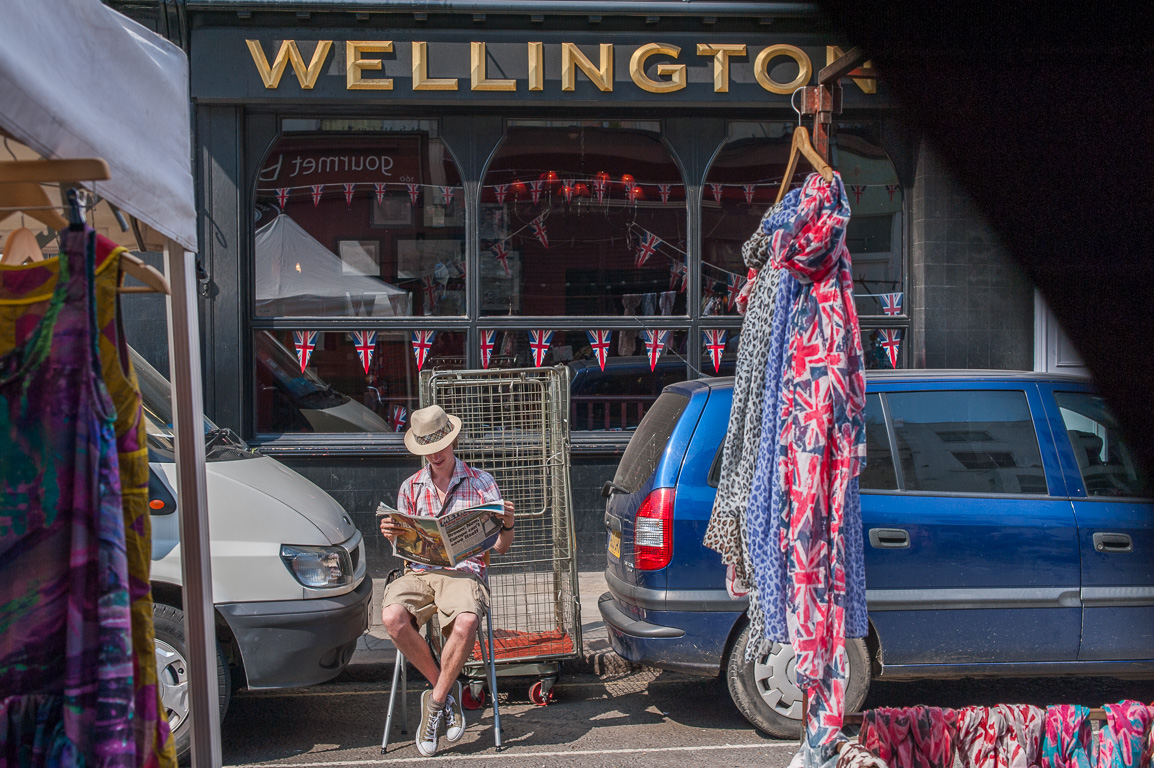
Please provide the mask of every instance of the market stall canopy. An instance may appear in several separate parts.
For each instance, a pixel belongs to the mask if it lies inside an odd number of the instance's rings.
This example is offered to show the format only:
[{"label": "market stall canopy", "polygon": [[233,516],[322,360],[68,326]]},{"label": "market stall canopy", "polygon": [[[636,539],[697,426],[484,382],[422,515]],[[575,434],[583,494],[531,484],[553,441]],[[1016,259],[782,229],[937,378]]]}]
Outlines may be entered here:
[{"label": "market stall canopy", "polygon": [[355,266],[365,264],[365,254],[354,253],[348,262],[329,250],[287,215],[281,214],[255,233],[256,275],[256,301],[258,313],[281,315],[324,315],[334,302],[340,306],[339,312],[375,316],[403,316],[412,313],[409,292],[359,271]]},{"label": "market stall canopy", "polygon": [[[37,2],[6,3],[3,14],[5,31],[0,57],[0,128],[47,158],[103,158],[111,168],[111,180],[99,182],[98,195],[194,252],[197,248],[194,184],[190,168],[191,148],[187,57],[179,48],[96,0],[56,0],[48,6]],[[53,67],[43,66],[46,55],[56,60]]]}]

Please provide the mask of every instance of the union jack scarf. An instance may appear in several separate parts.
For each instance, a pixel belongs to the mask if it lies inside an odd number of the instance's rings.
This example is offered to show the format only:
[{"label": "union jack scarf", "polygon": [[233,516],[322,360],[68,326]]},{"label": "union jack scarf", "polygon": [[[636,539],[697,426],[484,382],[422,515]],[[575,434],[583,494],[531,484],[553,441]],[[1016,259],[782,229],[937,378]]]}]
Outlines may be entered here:
[{"label": "union jack scarf", "polygon": [[810,692],[806,739],[809,749],[828,748],[841,727],[848,665],[845,649],[846,615],[846,533],[843,529],[848,489],[866,463],[864,427],[865,376],[858,320],[854,304],[850,254],[844,244],[851,211],[840,175],[835,172],[832,183],[813,173],[803,183],[796,216],[785,227],[773,233],[770,246],[772,265],[793,275],[801,285],[789,309],[788,346],[790,363],[783,369],[777,473],[782,483],[782,504],[776,511],[782,524],[781,548],[786,562],[786,619],[794,653],[799,687]]}]

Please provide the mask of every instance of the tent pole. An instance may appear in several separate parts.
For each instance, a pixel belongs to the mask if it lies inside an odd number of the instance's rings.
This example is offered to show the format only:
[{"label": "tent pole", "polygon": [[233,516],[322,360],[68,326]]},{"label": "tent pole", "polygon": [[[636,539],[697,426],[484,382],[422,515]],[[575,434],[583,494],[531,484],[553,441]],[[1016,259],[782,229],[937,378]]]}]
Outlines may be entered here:
[{"label": "tent pole", "polygon": [[191,720],[191,755],[193,768],[220,768],[222,762],[220,732],[208,519],[206,505],[205,452],[200,350],[194,257],[175,241],[165,238],[165,270],[172,289],[167,301],[170,368],[170,380],[173,386],[173,425],[176,443],[177,492],[180,515],[181,558],[186,649],[189,672],[189,716]]}]

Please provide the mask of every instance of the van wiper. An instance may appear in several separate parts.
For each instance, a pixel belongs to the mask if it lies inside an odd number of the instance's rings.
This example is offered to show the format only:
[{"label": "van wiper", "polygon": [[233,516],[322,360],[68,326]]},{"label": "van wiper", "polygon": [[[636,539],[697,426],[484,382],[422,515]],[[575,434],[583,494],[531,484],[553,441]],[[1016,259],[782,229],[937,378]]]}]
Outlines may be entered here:
[{"label": "van wiper", "polygon": [[611,480],[604,483],[601,494],[605,498],[609,498],[614,493],[620,493],[627,494],[631,492]]}]

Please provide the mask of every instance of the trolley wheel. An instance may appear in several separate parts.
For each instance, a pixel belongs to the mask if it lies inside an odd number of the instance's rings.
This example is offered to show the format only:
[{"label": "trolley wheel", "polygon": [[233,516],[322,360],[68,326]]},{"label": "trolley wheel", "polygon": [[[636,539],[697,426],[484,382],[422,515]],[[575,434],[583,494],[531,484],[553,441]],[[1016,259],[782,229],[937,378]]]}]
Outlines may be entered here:
[{"label": "trolley wheel", "polygon": [[545,689],[542,681],[536,681],[529,689],[529,698],[531,702],[538,706],[546,706],[553,701],[554,694],[551,688]]},{"label": "trolley wheel", "polygon": [[482,688],[478,689],[478,693],[473,693],[471,686],[465,686],[462,691],[462,707],[467,710],[479,710],[483,708],[487,699],[486,691]]}]

